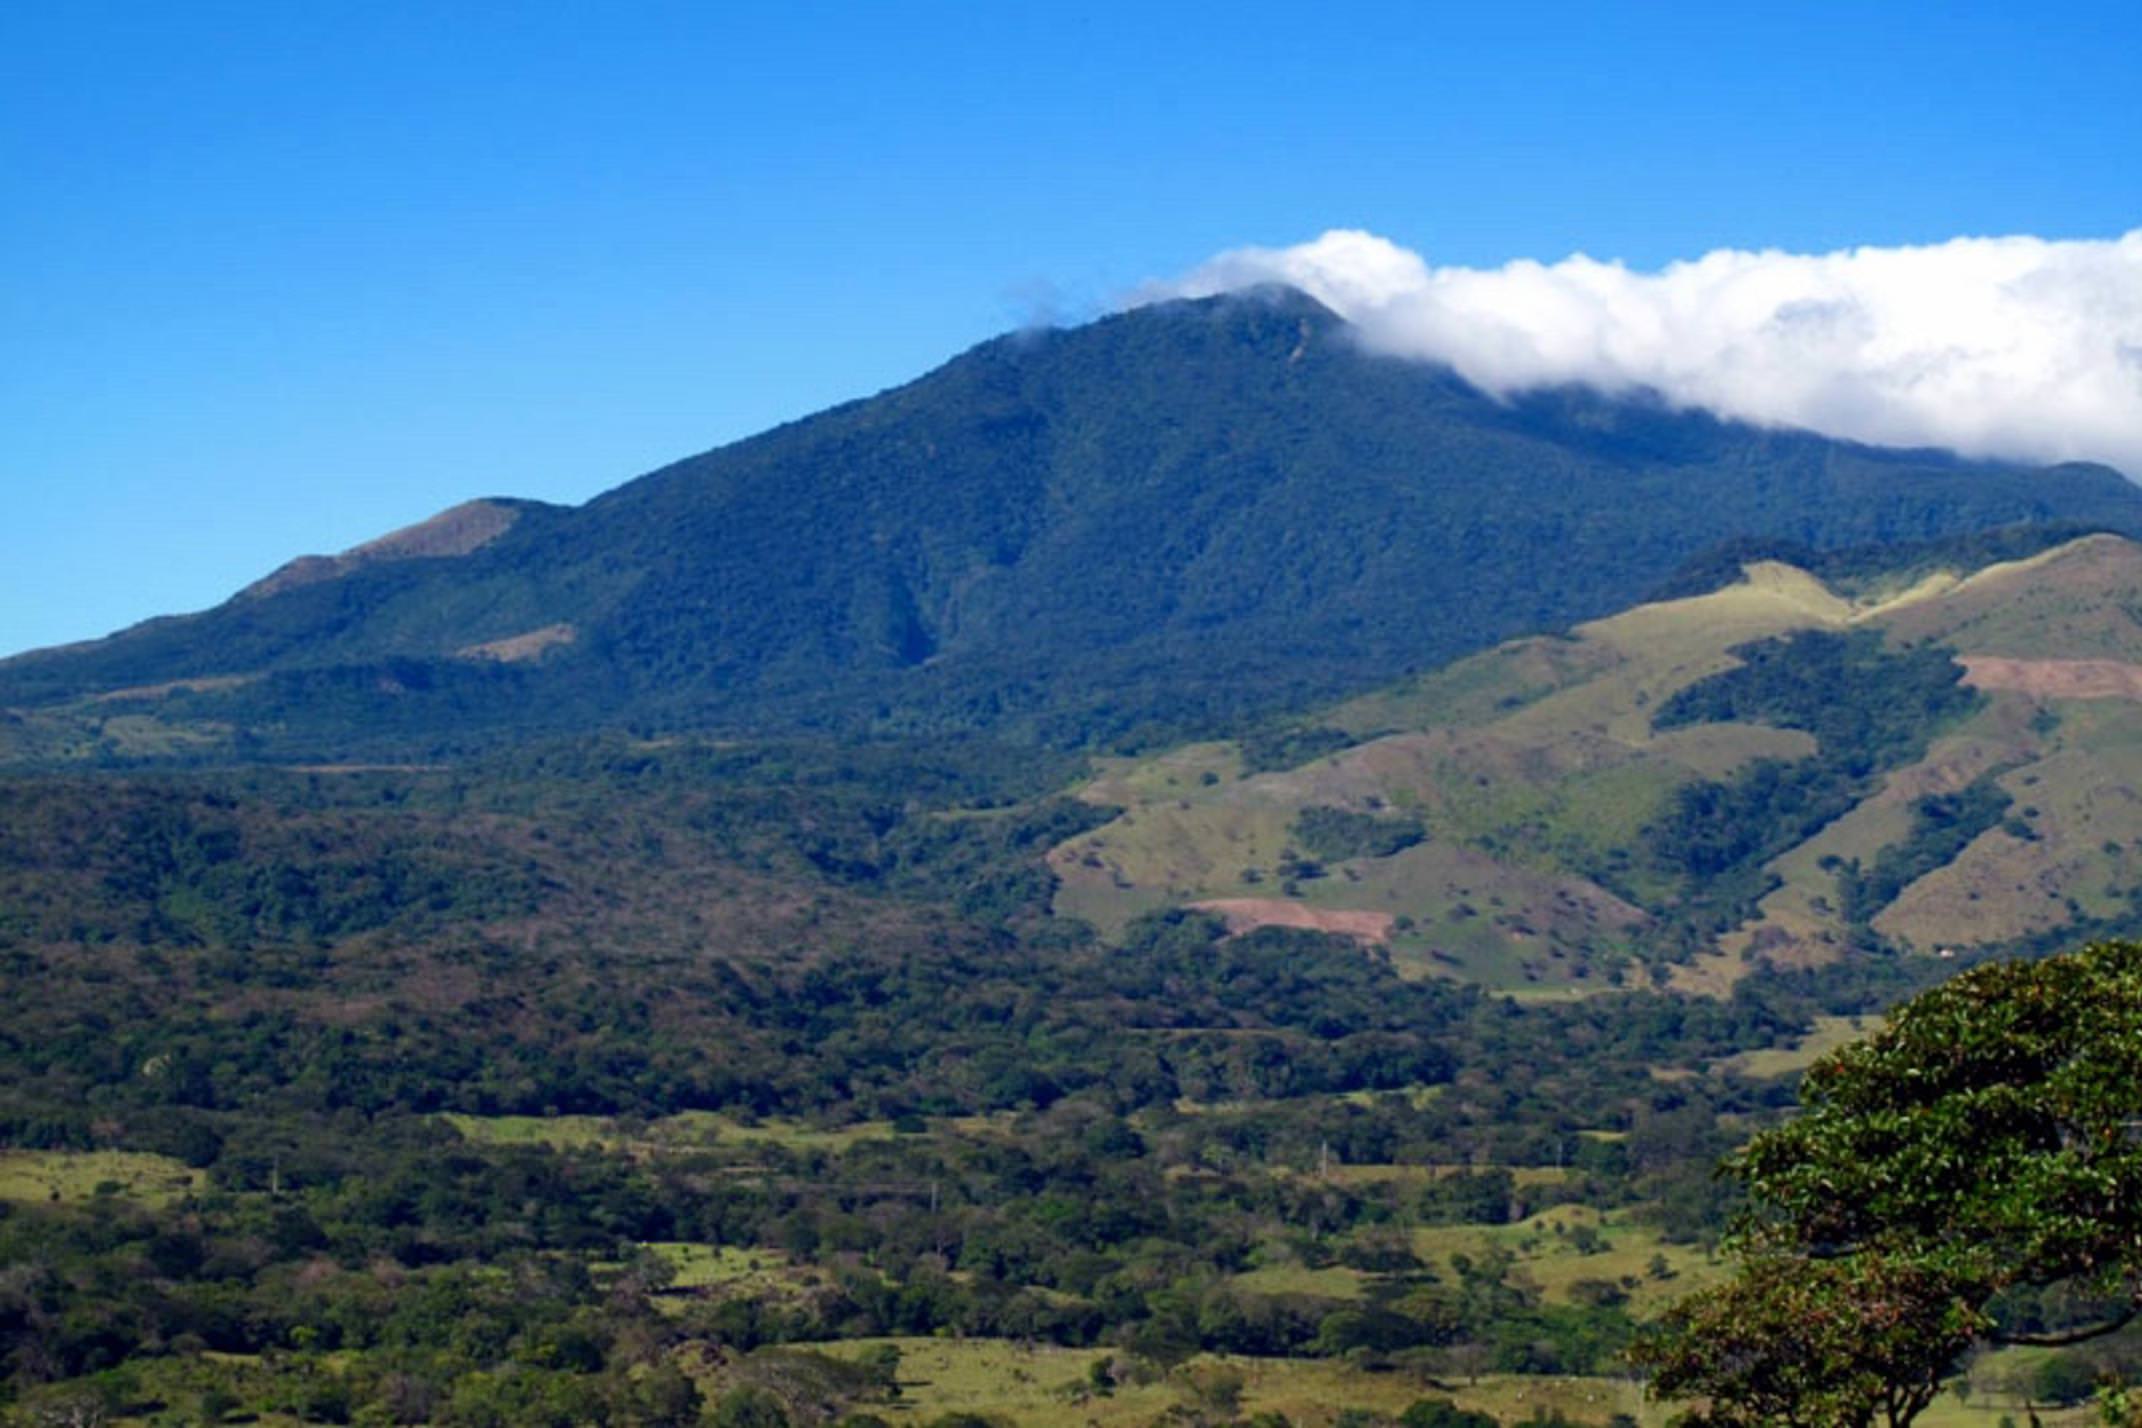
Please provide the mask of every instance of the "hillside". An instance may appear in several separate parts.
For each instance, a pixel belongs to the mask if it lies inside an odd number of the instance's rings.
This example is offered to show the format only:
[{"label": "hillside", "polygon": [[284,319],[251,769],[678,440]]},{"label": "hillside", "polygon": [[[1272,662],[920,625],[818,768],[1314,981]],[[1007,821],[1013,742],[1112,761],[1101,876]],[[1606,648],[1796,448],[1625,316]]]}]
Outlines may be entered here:
[{"label": "hillside", "polygon": [[1364,355],[1335,316],[1297,293],[1275,292],[1138,309],[1073,330],[1018,334],[983,344],[913,383],[664,468],[574,509],[481,500],[347,553],[295,560],[212,611],[152,621],[104,640],[0,660],[0,755],[17,759],[426,758],[535,733],[614,727],[891,735],[985,730],[1062,745],[1178,737],[1346,696],[1507,638],[1603,617],[1641,598],[1697,553],[1730,538],[1764,537],[1821,550],[2024,523],[2066,522],[2142,534],[2142,493],[2104,467],[2030,469],[1862,447],[1570,390],[1498,403],[1436,367]]},{"label": "hillside", "polygon": [[1498,647],[1421,678],[1338,706],[1262,742],[1202,744],[1105,768],[1079,795],[1121,815],[1053,850],[1058,910],[1111,928],[1162,906],[1205,906],[1236,924],[1323,927],[1386,947],[1400,967],[1532,994],[1581,991],[1668,976],[1701,988],[1743,976],[1753,957],[1785,966],[1821,966],[1862,948],[1945,955],[2134,926],[2142,826],[2142,546],[2099,535],[1981,568],[1924,563],[1825,582],[1791,564],[1752,560],[1731,585]]}]

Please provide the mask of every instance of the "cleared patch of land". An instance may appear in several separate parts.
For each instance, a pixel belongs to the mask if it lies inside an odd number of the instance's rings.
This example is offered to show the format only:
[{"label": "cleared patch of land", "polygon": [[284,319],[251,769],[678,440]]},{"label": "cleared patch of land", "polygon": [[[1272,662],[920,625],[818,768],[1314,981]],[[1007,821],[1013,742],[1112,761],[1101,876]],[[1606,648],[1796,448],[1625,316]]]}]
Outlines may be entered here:
[{"label": "cleared patch of land", "polygon": [[205,1187],[205,1175],[172,1158],[149,1153],[111,1150],[90,1151],[0,1150],[0,1200],[33,1203],[79,1201],[116,1196],[159,1205],[180,1199]]},{"label": "cleared patch of land", "polygon": [[538,659],[552,650],[573,644],[579,639],[576,627],[568,623],[557,623],[513,636],[467,646],[456,652],[458,658],[488,660],[503,663],[519,663]]},{"label": "cleared patch of land", "polygon": [[[1449,977],[1520,995],[1557,996],[1611,988],[1640,949],[1647,913],[1597,880],[1601,869],[1617,868],[1638,901],[1668,893],[1624,855],[1687,782],[1728,776],[1755,760],[1804,758],[1814,747],[1805,733],[1726,723],[1654,733],[1650,712],[1684,686],[1734,665],[1733,647],[1752,639],[1846,620],[1852,608],[1802,572],[1758,562],[1742,583],[1708,595],[1641,608],[1558,637],[1516,641],[1390,691],[1345,705],[1318,722],[1367,740],[1292,767],[1248,774],[1238,746],[1212,742],[1104,767],[1079,795],[1124,809],[1117,819],[1054,848],[1048,862],[1060,881],[1055,908],[1115,933],[1140,912],[1192,904],[1223,913],[1237,929],[1270,925],[1322,928],[1383,945],[1408,975]],[[1325,859],[1306,846],[1304,816],[1318,810],[1413,822],[1420,841],[1379,854]]]},{"label": "cleared patch of land", "polygon": [[1880,1030],[1880,1018],[1819,1016],[1808,1034],[1789,1046],[1744,1052],[1718,1063],[1717,1069],[1757,1079],[1770,1079],[1803,1072],[1822,1057],[1846,1045],[1870,1037]]},{"label": "cleared patch of land", "polygon": [[1980,689],[2017,691],[2041,698],[2064,699],[2116,699],[2142,700],[2142,665],[2105,660],[2027,660],[1983,655],[1962,657],[1959,662],[1966,669],[1965,682]]},{"label": "cleared patch of land", "polygon": [[2107,660],[2142,664],[2142,623],[2134,612],[2142,611],[2142,548],[2117,536],[2091,536],[2020,561],[1994,565],[1971,574],[1942,596],[1882,612],[1877,622],[1897,640],[1943,642],[1970,656],[2001,656],[2021,660]]},{"label": "cleared patch of land", "polygon": [[1371,1371],[1340,1359],[1262,1359],[1202,1354],[1166,1376],[1146,1382],[1127,1381],[1105,1396],[1092,1392],[1088,1375],[1094,1361],[1113,1358],[1111,1351],[1027,1347],[1001,1340],[896,1339],[856,1341],[828,1346],[828,1352],[859,1359],[887,1343],[901,1350],[902,1405],[889,1411],[905,1422],[926,1422],[951,1412],[993,1416],[1030,1428],[1140,1428],[1196,1401],[1194,1384],[1216,1369],[1241,1375],[1240,1417],[1276,1412],[1304,1428],[1331,1424],[1349,1407],[1395,1416],[1420,1397],[1445,1397],[1510,1422],[1542,1410],[1559,1411],[1578,1424],[1599,1424],[1615,1412],[1635,1413],[1646,1426],[1665,1423],[1666,1414],[1642,1403],[1637,1386],[1625,1381],[1580,1378],[1488,1376],[1441,1386],[1413,1373]]},{"label": "cleared patch of land", "polygon": [[1378,944],[1389,942],[1394,918],[1390,913],[1335,909],[1324,909],[1279,899],[1232,898],[1203,901],[1191,905],[1220,915],[1234,934],[1269,926],[1299,928],[1332,933]]},{"label": "cleared patch of land", "polygon": [[732,1147],[775,1146],[793,1150],[846,1150],[863,1141],[893,1136],[890,1122],[874,1121],[835,1127],[816,1127],[797,1121],[773,1118],[751,1123],[713,1112],[690,1111],[648,1122],[627,1123],[616,1118],[589,1116],[480,1116],[446,1112],[439,1117],[472,1142],[496,1145],[541,1145],[560,1150],[591,1149],[641,1153]]}]

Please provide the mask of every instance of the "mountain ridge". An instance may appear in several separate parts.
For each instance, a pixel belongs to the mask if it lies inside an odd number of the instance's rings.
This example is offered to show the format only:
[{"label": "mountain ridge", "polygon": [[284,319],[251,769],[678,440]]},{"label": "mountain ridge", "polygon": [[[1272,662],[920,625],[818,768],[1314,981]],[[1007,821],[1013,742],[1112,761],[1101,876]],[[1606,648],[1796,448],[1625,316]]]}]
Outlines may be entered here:
[{"label": "mountain ridge", "polygon": [[[993,338],[913,381],[661,468],[573,508],[493,500],[515,518],[465,553],[384,561],[343,558],[194,616],[163,617],[97,642],[0,661],[0,705],[32,710],[120,690],[243,675],[246,682],[167,695],[143,717],[243,731],[254,756],[314,757],[395,748],[435,752],[522,733],[611,726],[900,733],[987,731],[1069,745],[1225,726],[1358,690],[1503,638],[1600,616],[1634,601],[1704,548],[1749,535],[1831,548],[2060,521],[2142,534],[2142,494],[2109,468],[2070,465],[2039,470],[1923,452],[1890,452],[1568,388],[1498,402],[1437,367],[1362,352],[1341,320],[1300,293],[1268,292],[1139,308],[1079,328]],[[516,662],[469,655],[494,648],[535,650]]]}]

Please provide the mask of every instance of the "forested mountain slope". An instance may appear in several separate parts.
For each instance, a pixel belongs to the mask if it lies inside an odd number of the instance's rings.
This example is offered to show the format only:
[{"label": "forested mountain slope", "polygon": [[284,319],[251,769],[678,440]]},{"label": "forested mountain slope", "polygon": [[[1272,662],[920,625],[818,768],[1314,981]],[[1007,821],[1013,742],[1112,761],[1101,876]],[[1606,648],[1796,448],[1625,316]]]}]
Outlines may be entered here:
[{"label": "forested mountain slope", "polygon": [[211,612],[154,621],[105,640],[0,661],[0,737],[16,756],[426,756],[513,734],[610,726],[898,733],[986,729],[1063,744],[1212,728],[1358,691],[1502,639],[1603,616],[1640,598],[1697,552],[1732,537],[1769,537],[1823,550],[2022,523],[2066,522],[2142,534],[2142,494],[2105,467],[2026,469],[1749,428],[1635,399],[1561,390],[1499,403],[1434,367],[1364,355],[1339,319],[1300,294],[1277,292],[1143,308],[1072,330],[1015,334],[982,345],[913,383],[659,470],[573,510],[513,501],[476,502],[344,556],[296,561]]}]

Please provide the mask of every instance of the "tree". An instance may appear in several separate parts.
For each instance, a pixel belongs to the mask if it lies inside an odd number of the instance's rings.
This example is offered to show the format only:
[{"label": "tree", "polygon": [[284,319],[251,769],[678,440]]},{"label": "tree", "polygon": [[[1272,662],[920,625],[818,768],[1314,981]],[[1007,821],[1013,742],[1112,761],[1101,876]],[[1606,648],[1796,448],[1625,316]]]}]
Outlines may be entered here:
[{"label": "tree", "polygon": [[1415,1400],[1398,1419],[1402,1428],[1496,1428],[1497,1420],[1488,1414],[1462,1409],[1451,1399],[1423,1399]]},{"label": "tree", "polygon": [[[1682,1301],[1635,1351],[1659,1396],[1708,1400],[1683,1422],[1693,1425],[1905,1425],[1923,1411],[1962,1352],[1979,1342],[2072,1344],[2121,1328],[2142,1310],[2142,943],[2106,942],[2035,963],[2007,962],[1975,969],[1903,1006],[1877,1036],[1834,1053],[1810,1069],[1801,1089],[1803,1115],[1757,1137],[1725,1166],[1749,1188],[1751,1206],[1727,1241],[1740,1266],[1733,1280]],[[2084,1309],[2053,1323],[2026,1321],[2001,1299],[2009,1291],[2050,1288]]]},{"label": "tree", "polygon": [[788,1428],[790,1420],[780,1399],[771,1393],[755,1387],[740,1387],[727,1391],[717,1402],[711,1419],[716,1428]]}]

